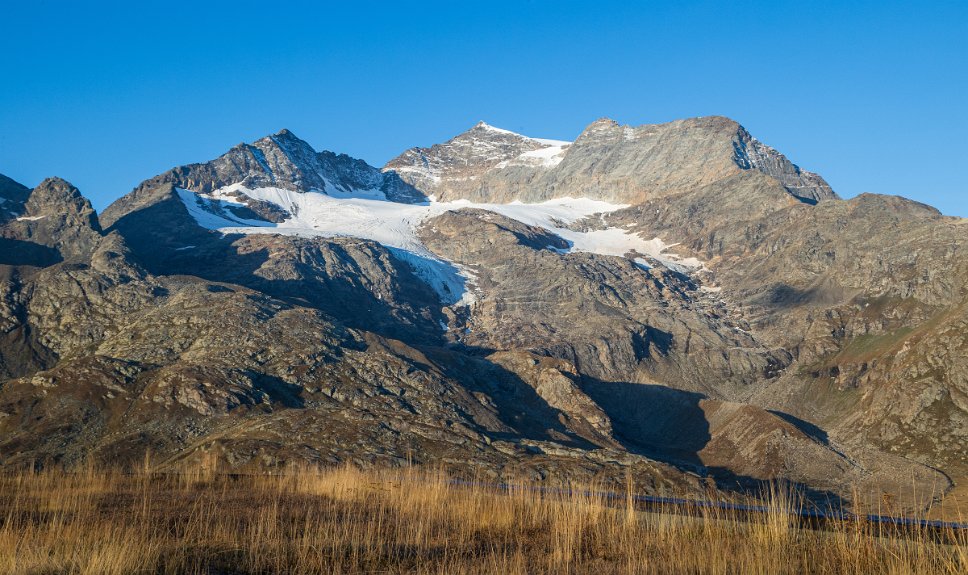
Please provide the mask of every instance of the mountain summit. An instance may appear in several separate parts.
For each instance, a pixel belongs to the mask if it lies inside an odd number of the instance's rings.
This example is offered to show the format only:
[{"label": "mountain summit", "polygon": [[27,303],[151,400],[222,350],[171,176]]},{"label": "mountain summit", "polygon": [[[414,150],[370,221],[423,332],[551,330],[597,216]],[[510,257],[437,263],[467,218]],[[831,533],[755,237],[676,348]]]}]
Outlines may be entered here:
[{"label": "mountain summit", "polygon": [[779,180],[790,195],[801,201],[812,203],[838,197],[820,176],[800,169],[780,153],[756,140],[738,123],[724,117],[708,117],[635,127],[623,126],[607,118],[591,123],[573,143],[527,137],[481,123],[445,143],[426,148],[413,148],[387,163],[383,170],[396,172],[405,182],[441,200],[462,198],[481,202],[541,201],[570,195],[627,204],[684,192],[728,178],[744,170],[755,170]]},{"label": "mountain summit", "polygon": [[381,196],[389,200],[407,203],[423,201],[424,197],[420,192],[402,182],[393,174],[384,174],[360,160],[328,151],[318,152],[286,128],[277,133],[264,137],[250,144],[241,143],[213,161],[174,168],[141,184],[135,192],[106,209],[104,216],[109,223],[115,221],[126,205],[140,198],[143,192],[167,183],[179,188],[205,194],[235,184],[251,188],[275,188],[299,192],[319,192],[334,195],[344,195],[364,191]]},{"label": "mountain summit", "polygon": [[[475,181],[493,171],[518,165],[531,167],[552,165],[559,161],[568,142],[532,138],[494,127],[482,121],[469,130],[441,144],[436,144],[429,148],[412,148],[386,164],[383,171],[397,173],[404,181],[442,201],[460,198],[483,201],[500,200],[483,194],[461,194],[454,187],[457,182]],[[540,160],[535,162],[527,159]]]}]

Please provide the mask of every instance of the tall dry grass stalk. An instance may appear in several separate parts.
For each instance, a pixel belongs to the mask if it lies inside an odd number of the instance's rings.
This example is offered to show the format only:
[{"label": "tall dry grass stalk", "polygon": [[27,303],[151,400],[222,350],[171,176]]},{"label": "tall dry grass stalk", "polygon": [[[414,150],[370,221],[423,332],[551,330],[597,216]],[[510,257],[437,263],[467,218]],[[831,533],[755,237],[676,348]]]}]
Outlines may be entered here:
[{"label": "tall dry grass stalk", "polygon": [[496,489],[477,484],[456,485],[441,471],[412,469],[363,471],[350,466],[333,469],[298,468],[275,475],[238,476],[219,473],[217,461],[208,459],[178,474],[153,474],[149,458],[141,468],[123,473],[87,465],[75,471],[27,471],[0,475],[0,572],[5,573],[401,573],[453,574],[594,573],[901,573],[962,574],[968,569],[968,543],[963,533],[952,545],[937,544],[925,534],[906,539],[883,537],[869,525],[846,523],[825,531],[800,530],[787,513],[800,504],[794,494],[778,489],[763,495],[768,512],[748,521],[728,510],[706,508],[688,516],[636,510],[630,487],[624,498],[606,500],[596,485],[572,485],[560,490]]}]

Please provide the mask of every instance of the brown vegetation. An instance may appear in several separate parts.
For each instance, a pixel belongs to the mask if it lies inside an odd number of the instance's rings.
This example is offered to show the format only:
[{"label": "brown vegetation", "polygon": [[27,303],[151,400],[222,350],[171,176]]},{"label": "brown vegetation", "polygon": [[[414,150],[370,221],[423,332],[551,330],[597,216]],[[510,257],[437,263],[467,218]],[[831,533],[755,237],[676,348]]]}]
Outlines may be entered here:
[{"label": "brown vegetation", "polygon": [[764,502],[772,511],[749,522],[725,510],[704,510],[690,516],[635,511],[630,500],[608,502],[585,491],[498,490],[482,487],[455,486],[444,473],[417,469],[361,471],[351,467],[324,470],[302,469],[275,475],[220,475],[210,463],[178,474],[87,469],[30,471],[0,475],[0,573],[25,573],[579,573],[964,573],[968,564],[968,542],[964,533],[955,535],[956,545],[940,545],[919,532],[908,538],[879,537],[875,527],[844,523],[824,532],[797,529],[785,512],[790,500],[781,494],[768,495]]}]

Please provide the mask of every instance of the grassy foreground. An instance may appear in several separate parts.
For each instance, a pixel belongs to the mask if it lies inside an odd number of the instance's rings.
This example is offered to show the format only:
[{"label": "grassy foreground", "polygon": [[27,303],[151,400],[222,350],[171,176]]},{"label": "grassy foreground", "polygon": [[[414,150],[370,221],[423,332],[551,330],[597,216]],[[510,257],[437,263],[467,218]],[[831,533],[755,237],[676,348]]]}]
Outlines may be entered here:
[{"label": "grassy foreground", "polygon": [[279,475],[227,476],[199,468],[180,474],[123,473],[91,468],[77,472],[47,471],[0,474],[0,573],[432,573],[436,574],[499,573],[877,573],[960,574],[968,571],[968,543],[961,534],[956,545],[938,545],[921,536],[910,539],[880,538],[870,529],[852,523],[824,532],[794,529],[783,512],[784,498],[769,497],[763,502],[776,511],[748,524],[723,511],[708,510],[691,517],[640,512],[581,493],[500,492],[482,487],[455,487],[443,473],[412,470],[360,471],[350,467],[326,470],[299,470]]}]

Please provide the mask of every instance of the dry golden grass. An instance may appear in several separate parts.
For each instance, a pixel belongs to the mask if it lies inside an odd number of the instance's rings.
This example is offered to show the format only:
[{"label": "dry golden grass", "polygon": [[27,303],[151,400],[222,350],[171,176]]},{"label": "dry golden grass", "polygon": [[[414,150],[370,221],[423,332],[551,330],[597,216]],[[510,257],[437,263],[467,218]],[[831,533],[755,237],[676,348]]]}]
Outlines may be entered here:
[{"label": "dry golden grass", "polygon": [[278,475],[233,476],[215,473],[209,464],[177,474],[86,469],[71,472],[51,471],[0,474],[0,573],[426,573],[430,574],[495,573],[859,573],[963,574],[968,568],[968,546],[962,534],[956,545],[940,545],[917,533],[913,539],[882,538],[863,525],[845,524],[826,532],[794,528],[784,510],[789,504],[781,493],[767,497],[771,512],[748,523],[725,511],[709,510],[690,516],[636,512],[629,500],[608,502],[584,492],[496,491],[485,487],[455,487],[442,472],[414,470],[361,471],[351,467],[323,470],[301,469]]}]

